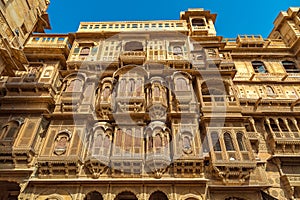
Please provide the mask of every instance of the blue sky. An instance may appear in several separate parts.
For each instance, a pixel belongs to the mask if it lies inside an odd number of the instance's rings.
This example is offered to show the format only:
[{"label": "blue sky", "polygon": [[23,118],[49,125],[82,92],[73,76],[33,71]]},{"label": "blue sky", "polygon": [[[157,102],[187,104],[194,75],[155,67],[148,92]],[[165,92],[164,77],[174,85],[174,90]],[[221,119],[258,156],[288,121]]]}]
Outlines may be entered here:
[{"label": "blue sky", "polygon": [[81,21],[120,21],[143,20],[179,19],[179,13],[190,8],[202,8],[218,14],[216,22],[217,35],[229,38],[234,38],[239,34],[260,34],[264,37],[267,37],[273,27],[273,22],[280,11],[289,9],[287,7],[300,7],[300,0],[253,0],[249,1],[237,0],[155,0],[148,1],[132,0],[88,0],[84,1],[66,0],[51,0],[48,12],[50,16],[50,21],[52,28],[48,33],[67,33],[76,31]]}]

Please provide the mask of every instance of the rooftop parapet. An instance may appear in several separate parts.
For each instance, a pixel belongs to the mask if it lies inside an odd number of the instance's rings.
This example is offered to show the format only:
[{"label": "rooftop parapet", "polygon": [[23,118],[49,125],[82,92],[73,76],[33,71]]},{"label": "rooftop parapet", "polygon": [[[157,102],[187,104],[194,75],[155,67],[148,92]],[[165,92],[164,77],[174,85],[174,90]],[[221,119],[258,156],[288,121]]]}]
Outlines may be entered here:
[{"label": "rooftop parapet", "polygon": [[188,31],[187,21],[183,20],[166,20],[164,21],[142,21],[120,22],[81,22],[77,32],[83,33],[84,32],[124,32],[143,31],[141,32],[148,31],[175,31],[184,32]]}]

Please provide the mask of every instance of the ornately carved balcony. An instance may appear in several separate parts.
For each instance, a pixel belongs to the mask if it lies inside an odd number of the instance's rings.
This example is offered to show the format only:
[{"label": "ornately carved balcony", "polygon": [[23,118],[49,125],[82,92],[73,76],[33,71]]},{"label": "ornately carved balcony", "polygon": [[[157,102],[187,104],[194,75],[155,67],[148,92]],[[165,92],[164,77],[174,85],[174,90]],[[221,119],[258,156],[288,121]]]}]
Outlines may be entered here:
[{"label": "ornately carved balcony", "polygon": [[279,132],[272,132],[272,139],[269,140],[269,142],[271,149],[275,155],[279,156],[282,155],[282,156],[287,155],[300,155],[300,142],[299,133],[297,132],[281,132],[277,131]]},{"label": "ornately carved balcony", "polygon": [[210,153],[212,162],[212,168],[216,174],[215,175],[220,178],[221,178],[224,184],[241,184],[246,181],[249,177],[251,172],[256,168],[256,163],[253,155],[252,152],[244,151],[239,152],[237,151],[225,151],[223,152],[218,152]]},{"label": "ornately carved balcony", "polygon": [[62,34],[34,34],[33,36],[29,38],[28,42],[25,45],[24,51],[28,59],[38,59],[36,58],[45,59],[54,59],[52,58],[58,59],[62,61],[62,63],[65,63],[69,54],[71,46],[69,40],[68,35]]},{"label": "ornately carved balcony", "polygon": [[156,178],[159,178],[163,176],[163,175],[168,169],[171,163],[170,142],[170,130],[165,124],[165,123],[158,121],[152,121],[148,126],[145,131],[146,131],[146,148],[147,148],[145,160],[145,165],[146,169],[151,170],[148,172],[152,172]]},{"label": "ornately carved balcony", "polygon": [[84,136],[85,132],[79,129],[75,130],[70,130],[66,129],[57,131],[55,126],[53,127],[50,125],[46,134],[45,139],[45,144],[42,148],[37,158],[38,170],[38,174],[40,178],[64,177],[77,177],[79,173],[81,166],[83,163],[84,155],[82,139]]},{"label": "ornately carved balcony", "polygon": [[[51,111],[50,105],[54,104],[54,100],[57,92],[57,88],[53,82],[49,82],[47,77],[44,81],[44,78],[40,76],[42,73],[30,74],[32,73],[24,73],[24,75],[17,77],[7,77],[6,82],[2,86],[6,89],[5,95],[0,97],[0,101],[2,101],[0,108],[3,111],[9,111],[13,109],[14,111],[19,110],[29,110],[33,111],[50,113]],[[26,106],[23,105],[26,101]]]},{"label": "ornately carved balcony", "polygon": [[202,111],[207,112],[214,110],[214,111],[227,112],[239,112],[240,110],[239,102],[237,100],[235,96],[236,95],[202,95],[202,99],[201,101],[202,107]]},{"label": "ornately carved balcony", "polygon": [[239,47],[262,47],[264,44],[264,40],[261,35],[238,35],[237,39],[236,40]]},{"label": "ornately carved balcony", "polygon": [[144,51],[124,51],[120,53],[120,63],[121,61],[122,65],[131,64],[143,64],[145,62],[146,56],[146,52]]},{"label": "ornately carved balcony", "polygon": [[117,108],[118,109],[122,112],[139,112],[144,111],[145,107],[144,109],[145,101],[144,92],[139,93],[135,91],[131,92],[127,91],[124,91],[124,93],[122,93],[116,97],[116,101],[115,101]]},{"label": "ornately carved balcony", "polygon": [[79,107],[83,98],[83,93],[81,92],[71,91],[73,92],[63,92],[61,95],[61,111],[64,112],[77,111],[77,110]]}]

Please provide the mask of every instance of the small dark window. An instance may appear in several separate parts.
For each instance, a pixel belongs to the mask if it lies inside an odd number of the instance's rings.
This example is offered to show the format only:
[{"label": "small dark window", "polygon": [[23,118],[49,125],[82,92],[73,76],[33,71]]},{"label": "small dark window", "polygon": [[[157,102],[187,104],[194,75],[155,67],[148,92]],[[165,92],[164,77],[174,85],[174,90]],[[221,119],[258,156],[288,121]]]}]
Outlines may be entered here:
[{"label": "small dark window", "polygon": [[272,119],[269,119],[270,123],[270,128],[271,126],[272,131],[276,132],[280,131],[279,130],[278,126],[274,119],[270,118]]},{"label": "small dark window", "polygon": [[85,47],[81,49],[80,54],[82,56],[88,56],[90,52],[90,48],[89,47]]},{"label": "small dark window", "polygon": [[298,132],[298,130],[296,126],[292,120],[291,119],[287,119],[288,125],[291,131],[294,132]]},{"label": "small dark window", "polygon": [[212,132],[211,135],[212,143],[214,151],[221,151],[221,146],[219,141],[219,137],[217,132]]},{"label": "small dark window", "polygon": [[11,121],[13,122],[9,122],[7,125],[2,128],[2,131],[0,137],[1,140],[9,140],[7,141],[13,140],[16,136],[19,130],[19,124],[15,121]]},{"label": "small dark window", "polygon": [[193,19],[192,22],[192,26],[205,26],[206,25],[204,20],[202,19]]},{"label": "small dark window", "polygon": [[272,87],[270,86],[266,86],[267,95],[271,96],[274,95],[275,95],[275,93]]},{"label": "small dark window", "polygon": [[242,133],[237,133],[237,140],[240,152],[241,151],[245,151],[246,149],[244,143],[244,138]]},{"label": "small dark window", "polygon": [[28,32],[26,27],[25,24],[22,24],[21,29],[23,33],[23,35],[26,35]]},{"label": "small dark window", "polygon": [[296,62],[290,61],[282,61],[282,64],[285,69],[286,72],[289,73],[298,73],[300,72],[299,67],[298,69],[295,63]]},{"label": "small dark window", "polygon": [[232,139],[229,133],[225,133],[224,136],[224,140],[225,146],[227,151],[234,151],[234,147],[233,144]]},{"label": "small dark window", "polygon": [[182,47],[178,46],[174,46],[173,49],[173,54],[176,55],[182,55]]},{"label": "small dark window", "polygon": [[284,121],[280,118],[278,119],[279,125],[282,131],[286,132],[289,131]]},{"label": "small dark window", "polygon": [[143,44],[140,42],[134,41],[130,41],[132,42],[127,42],[125,45],[124,50],[127,51],[143,51]]},{"label": "small dark window", "polygon": [[167,196],[162,192],[161,191],[157,191],[153,193],[152,193],[149,199],[150,200],[168,200]]},{"label": "small dark window", "polygon": [[101,194],[98,192],[95,191],[88,193],[85,198],[84,200],[103,200],[103,198]]},{"label": "small dark window", "polygon": [[252,65],[256,73],[268,73],[268,72],[263,62],[259,61],[254,61],[253,60]]}]

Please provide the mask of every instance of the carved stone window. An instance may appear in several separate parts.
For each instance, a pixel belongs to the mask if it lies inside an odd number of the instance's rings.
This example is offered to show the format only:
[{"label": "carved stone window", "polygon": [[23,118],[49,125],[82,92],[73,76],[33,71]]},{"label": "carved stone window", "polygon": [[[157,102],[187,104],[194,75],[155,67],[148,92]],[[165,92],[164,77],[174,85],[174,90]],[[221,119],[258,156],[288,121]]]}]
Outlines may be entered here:
[{"label": "carved stone window", "polygon": [[298,130],[296,126],[292,120],[288,118],[287,121],[289,127],[292,132],[296,132],[297,134]]},{"label": "carved stone window", "polygon": [[120,86],[119,89],[120,94],[121,96],[125,95],[126,87],[126,79],[121,79],[119,86]]},{"label": "carved stone window", "polygon": [[7,124],[3,126],[1,131],[0,140],[6,141],[10,141],[14,140],[14,139],[17,135],[19,131],[21,125],[23,124],[23,119],[22,121],[16,120],[14,120],[7,123]]},{"label": "carved stone window", "polygon": [[211,135],[212,143],[214,151],[221,151],[221,147],[218,134],[217,132],[212,132]]},{"label": "carved stone window", "polygon": [[266,91],[268,96],[272,96],[276,95],[272,87],[270,86],[266,86]]},{"label": "carved stone window", "polygon": [[134,41],[130,41],[132,42],[127,42],[124,47],[124,50],[127,51],[143,51],[143,46],[142,42]]},{"label": "carved stone window", "polygon": [[57,135],[55,139],[55,143],[54,152],[56,155],[62,155],[66,153],[68,145],[69,145],[69,142],[71,137],[71,133],[67,130],[66,131],[62,131],[59,133]]},{"label": "carved stone window", "polygon": [[83,47],[80,52],[80,56],[88,56],[90,53],[90,47]]},{"label": "carved stone window", "polygon": [[268,72],[263,62],[259,61],[252,61],[252,65],[254,69],[255,72],[258,73],[268,73]]},{"label": "carved stone window", "polygon": [[246,151],[245,145],[244,142],[244,138],[243,133],[237,133],[237,135],[236,136],[239,148],[240,151]]},{"label": "carved stone window", "polygon": [[143,88],[142,81],[141,79],[138,79],[136,83],[136,96],[141,96]]},{"label": "carved stone window", "polygon": [[40,66],[30,66],[28,69],[28,73],[24,79],[25,82],[32,82],[36,80],[39,75],[39,67],[42,67]]},{"label": "carved stone window", "polygon": [[161,138],[160,134],[156,134],[154,138],[154,145],[156,152],[160,151],[162,147],[163,143],[162,145],[162,136]]},{"label": "carved stone window", "polygon": [[189,133],[183,133],[182,136],[182,149],[184,153],[188,154],[192,153],[192,135]]},{"label": "carved stone window", "polygon": [[128,90],[129,94],[133,95],[131,94],[134,92],[135,88],[135,83],[134,79],[130,79],[129,81],[129,85]]},{"label": "carved stone window", "polygon": [[285,132],[289,131],[284,121],[280,118],[279,117],[278,121],[281,131]]},{"label": "carved stone window", "polygon": [[92,155],[94,156],[98,156],[103,155],[108,156],[109,151],[111,142],[110,137],[103,132],[105,131],[101,128],[97,128],[99,129],[96,129],[92,143]]},{"label": "carved stone window", "polygon": [[99,192],[93,191],[94,192],[89,192],[84,199],[85,200],[103,200],[103,198],[101,194]]},{"label": "carved stone window", "polygon": [[135,197],[134,193],[128,191],[124,191],[126,192],[123,192],[117,195],[117,197],[113,200],[138,200],[136,196]]},{"label": "carved stone window", "polygon": [[234,151],[235,150],[234,147],[232,139],[229,133],[227,131],[224,135],[224,140],[225,146],[227,151]]},{"label": "carved stone window", "polygon": [[272,131],[277,132],[279,131],[279,128],[275,120],[271,118],[269,119],[270,123],[270,126],[272,130]]},{"label": "carved stone window", "polygon": [[157,192],[152,193],[150,196],[149,200],[168,200],[168,198],[164,193],[160,191],[155,191]]},{"label": "carved stone window", "polygon": [[182,55],[182,47],[180,46],[174,46],[173,49],[173,55]]},{"label": "carved stone window", "polygon": [[78,79],[74,79],[70,81],[68,81],[68,84],[65,91],[68,92],[78,92],[82,91],[83,84],[82,80]]},{"label": "carved stone window", "polygon": [[182,78],[177,78],[176,81],[176,86],[178,91],[185,91],[189,90],[186,79]]},{"label": "carved stone window", "polygon": [[108,101],[109,98],[111,94],[111,90],[109,86],[107,86],[103,89],[102,93],[103,101]]},{"label": "carved stone window", "polygon": [[159,86],[154,86],[153,89],[153,97],[155,98],[156,97],[160,97],[160,90]]}]

